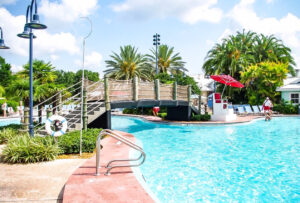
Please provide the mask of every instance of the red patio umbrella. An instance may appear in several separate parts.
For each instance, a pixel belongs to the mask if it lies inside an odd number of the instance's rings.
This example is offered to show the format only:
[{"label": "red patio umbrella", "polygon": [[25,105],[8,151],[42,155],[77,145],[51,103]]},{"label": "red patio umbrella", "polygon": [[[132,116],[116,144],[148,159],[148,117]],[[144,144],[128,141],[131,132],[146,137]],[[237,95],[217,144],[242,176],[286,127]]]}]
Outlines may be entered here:
[{"label": "red patio umbrella", "polygon": [[225,84],[225,86],[222,92],[222,96],[226,86],[236,87],[238,88],[242,88],[245,86],[238,81],[233,78],[229,75],[211,75],[210,77],[216,81],[221,83],[224,84]]}]

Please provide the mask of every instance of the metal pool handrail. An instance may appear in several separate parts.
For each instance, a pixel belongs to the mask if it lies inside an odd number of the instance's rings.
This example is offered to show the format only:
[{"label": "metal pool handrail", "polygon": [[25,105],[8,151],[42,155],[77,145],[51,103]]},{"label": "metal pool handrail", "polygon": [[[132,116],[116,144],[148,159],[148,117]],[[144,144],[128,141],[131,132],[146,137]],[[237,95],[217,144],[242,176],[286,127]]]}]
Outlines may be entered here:
[{"label": "metal pool handrail", "polygon": [[[116,139],[130,147],[140,152],[141,153],[139,157],[134,159],[123,159],[113,160],[109,162],[108,163],[106,167],[108,169],[105,174],[106,175],[110,175],[110,171],[114,168],[121,167],[136,167],[141,165],[144,163],[146,156],[146,155],[142,148],[123,136],[113,131],[108,129],[105,129],[101,131],[97,138],[96,145],[96,174],[97,176],[100,175],[100,170],[99,172],[100,166],[100,159],[101,141],[101,137],[104,135],[108,135]],[[141,159],[142,157],[142,161],[141,162],[136,164],[122,165],[110,165],[114,162],[133,161],[137,161]]]}]

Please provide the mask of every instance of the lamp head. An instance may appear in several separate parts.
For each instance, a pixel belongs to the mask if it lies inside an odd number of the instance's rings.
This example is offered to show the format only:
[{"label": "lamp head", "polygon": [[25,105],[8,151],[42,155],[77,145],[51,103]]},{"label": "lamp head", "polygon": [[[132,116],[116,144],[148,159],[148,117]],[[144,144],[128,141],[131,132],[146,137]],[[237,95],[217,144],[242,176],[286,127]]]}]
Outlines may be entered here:
[{"label": "lamp head", "polygon": [[33,18],[30,23],[25,24],[29,27],[27,28],[36,29],[45,29],[48,27],[45,25],[40,23],[39,20],[39,15],[35,13],[34,15],[33,13]]},{"label": "lamp head", "polygon": [[[16,35],[19,36],[17,37],[28,39],[30,38],[30,27],[29,29],[27,25],[24,26],[24,31],[21,33]],[[35,34],[34,36],[33,34],[33,38],[36,38]]]},{"label": "lamp head", "polygon": [[9,47],[5,45],[4,41],[1,37],[0,42],[0,49],[9,49]]}]

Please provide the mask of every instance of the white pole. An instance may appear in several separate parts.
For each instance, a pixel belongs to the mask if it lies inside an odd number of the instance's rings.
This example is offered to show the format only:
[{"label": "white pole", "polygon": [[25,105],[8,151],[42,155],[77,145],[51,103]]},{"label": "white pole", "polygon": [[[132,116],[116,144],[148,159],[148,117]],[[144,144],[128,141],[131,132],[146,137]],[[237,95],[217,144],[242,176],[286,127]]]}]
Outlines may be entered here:
[{"label": "white pole", "polygon": [[84,103],[83,105],[84,100],[83,98],[84,82],[84,64],[85,48],[85,40],[91,35],[92,31],[92,24],[91,20],[87,17],[80,17],[86,19],[89,21],[91,27],[90,30],[89,34],[85,37],[84,36],[83,43],[83,50],[82,67],[82,78],[81,95],[81,114],[80,118],[81,120],[81,124],[80,141],[80,157],[82,154],[82,142],[83,126],[84,128],[83,123],[83,107]]}]

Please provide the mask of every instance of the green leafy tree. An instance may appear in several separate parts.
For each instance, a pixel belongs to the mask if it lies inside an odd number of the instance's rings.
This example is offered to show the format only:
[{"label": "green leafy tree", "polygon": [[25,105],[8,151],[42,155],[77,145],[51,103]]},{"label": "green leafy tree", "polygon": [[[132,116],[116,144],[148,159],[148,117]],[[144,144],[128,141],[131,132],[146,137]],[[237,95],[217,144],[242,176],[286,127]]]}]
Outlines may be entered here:
[{"label": "green leafy tree", "polygon": [[[249,66],[268,61],[278,63],[284,63],[288,64],[288,70],[293,76],[295,73],[294,69],[295,63],[293,58],[291,55],[291,50],[283,44],[281,40],[279,40],[272,35],[270,36],[259,35],[250,31],[247,32],[243,31],[224,39],[221,44],[217,44],[208,52],[203,65],[204,72],[209,75],[229,74],[239,81],[242,78],[240,72],[242,72]],[[246,89],[226,88],[226,95],[228,95],[232,102],[237,103],[247,101]],[[218,85],[221,90],[224,85]]]},{"label": "green leafy tree", "polygon": [[130,46],[132,45],[126,45],[128,46],[120,47],[120,54],[115,53],[114,51],[112,55],[110,55],[111,59],[112,60],[107,60],[105,61],[107,65],[108,69],[104,71],[106,75],[107,76],[114,79],[129,80],[136,76],[142,79],[143,80],[152,80],[153,76],[152,75],[152,70],[150,66],[147,62],[147,58],[143,55],[139,53],[137,48]]},{"label": "green leafy tree", "polygon": [[[158,68],[160,73],[174,72],[179,69],[186,71],[187,71],[184,67],[185,63],[180,55],[180,53],[174,53],[174,47],[170,47],[167,45],[160,45],[158,49]],[[156,65],[156,51],[157,50],[153,49],[151,51],[152,54],[150,55],[146,55],[152,66],[155,71]]]},{"label": "green leafy tree", "polygon": [[257,104],[257,100],[261,104],[266,97],[270,97],[274,101],[278,100],[280,99],[276,96],[280,96],[280,93],[276,91],[276,88],[283,85],[283,80],[286,78],[289,71],[288,68],[288,63],[284,63],[278,62],[280,63],[270,62],[263,62],[250,66],[244,70],[241,74],[241,80],[247,88],[247,95],[249,99],[249,104]]},{"label": "green leafy tree", "polygon": [[64,84],[66,87],[72,85],[76,83],[76,79],[75,77],[76,75],[77,74],[71,71],[68,71],[59,70],[55,71],[56,76],[57,74],[56,83],[60,84]]},{"label": "green leafy tree", "polygon": [[9,85],[14,78],[14,77],[11,70],[11,65],[7,63],[6,63],[5,59],[0,56],[0,84],[2,87],[6,87],[9,86]]},{"label": "green leafy tree", "polygon": [[[84,70],[84,77],[91,81],[95,82],[99,81],[100,77],[99,79],[99,73],[97,72],[93,72],[88,70]],[[82,78],[82,70],[78,70],[75,75],[75,82],[77,82],[81,80]]]}]

